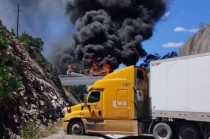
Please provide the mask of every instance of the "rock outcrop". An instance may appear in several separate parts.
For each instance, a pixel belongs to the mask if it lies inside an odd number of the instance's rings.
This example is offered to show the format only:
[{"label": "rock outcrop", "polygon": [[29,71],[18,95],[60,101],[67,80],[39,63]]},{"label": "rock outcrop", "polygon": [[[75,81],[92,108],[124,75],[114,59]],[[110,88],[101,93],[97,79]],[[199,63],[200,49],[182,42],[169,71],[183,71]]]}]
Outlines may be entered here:
[{"label": "rock outcrop", "polygon": [[201,29],[186,42],[183,46],[184,47],[181,47],[179,55],[181,56],[195,54],[199,53],[210,52],[210,25],[209,25],[205,27],[204,27]]},{"label": "rock outcrop", "polygon": [[[20,126],[24,124],[31,123],[41,126],[47,126],[51,121],[55,121],[59,118],[59,114],[60,110],[64,107],[65,102],[68,101],[59,79],[56,73],[56,70],[52,68],[51,64],[45,59],[39,51],[34,48],[30,46],[23,46],[14,35],[13,37],[10,32],[4,27],[4,35],[7,37],[12,36],[12,41],[8,47],[1,56],[4,56],[4,58],[15,57],[17,61],[15,68],[15,73],[21,76],[21,87],[15,92],[10,93],[7,99],[0,103],[0,138],[11,139],[15,138],[19,138]],[[0,22],[0,26],[4,26],[1,24]]]}]

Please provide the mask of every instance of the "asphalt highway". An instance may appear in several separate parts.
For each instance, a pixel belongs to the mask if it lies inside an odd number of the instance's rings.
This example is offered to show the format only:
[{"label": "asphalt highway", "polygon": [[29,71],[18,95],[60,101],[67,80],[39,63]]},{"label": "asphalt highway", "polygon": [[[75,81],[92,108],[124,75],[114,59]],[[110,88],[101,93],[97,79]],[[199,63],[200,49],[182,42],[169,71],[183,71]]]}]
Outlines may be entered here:
[{"label": "asphalt highway", "polygon": [[132,136],[132,137],[130,136],[124,137],[120,135],[111,135],[103,136],[95,135],[91,135],[79,136],[66,134],[61,128],[57,134],[54,134],[47,137],[41,139],[154,139],[153,137],[149,136],[138,136],[136,137]]}]

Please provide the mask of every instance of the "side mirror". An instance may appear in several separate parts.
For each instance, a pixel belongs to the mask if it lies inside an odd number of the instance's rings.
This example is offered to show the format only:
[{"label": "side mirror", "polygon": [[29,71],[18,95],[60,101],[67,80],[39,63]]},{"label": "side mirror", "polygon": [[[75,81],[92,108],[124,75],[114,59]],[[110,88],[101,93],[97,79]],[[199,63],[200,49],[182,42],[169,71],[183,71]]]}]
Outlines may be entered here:
[{"label": "side mirror", "polygon": [[87,94],[84,94],[84,98],[83,98],[85,103],[87,103]]},{"label": "side mirror", "polygon": [[83,110],[83,108],[84,108],[86,104],[84,103],[82,103],[81,106],[81,110]]}]

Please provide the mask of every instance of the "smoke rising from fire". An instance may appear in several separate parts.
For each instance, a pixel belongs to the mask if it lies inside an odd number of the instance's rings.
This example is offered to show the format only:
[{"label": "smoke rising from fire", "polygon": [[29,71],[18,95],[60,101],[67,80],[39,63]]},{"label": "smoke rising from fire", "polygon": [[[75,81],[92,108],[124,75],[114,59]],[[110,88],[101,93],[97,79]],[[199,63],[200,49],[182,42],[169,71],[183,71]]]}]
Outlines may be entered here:
[{"label": "smoke rising from fire", "polygon": [[72,37],[72,41],[69,47],[64,50],[60,55],[59,61],[61,65],[61,67],[65,67],[66,65],[80,61],[84,66],[90,66],[92,61],[95,60],[99,63],[99,66],[103,66],[105,64],[109,64],[113,69],[117,68],[120,63],[124,63],[126,65],[135,65],[139,58],[145,56],[146,54],[145,50],[142,47],[141,42],[148,39],[152,36],[155,22],[163,15],[166,9],[166,0],[63,0],[65,8],[66,14],[68,14],[71,20],[75,27],[75,31]]}]

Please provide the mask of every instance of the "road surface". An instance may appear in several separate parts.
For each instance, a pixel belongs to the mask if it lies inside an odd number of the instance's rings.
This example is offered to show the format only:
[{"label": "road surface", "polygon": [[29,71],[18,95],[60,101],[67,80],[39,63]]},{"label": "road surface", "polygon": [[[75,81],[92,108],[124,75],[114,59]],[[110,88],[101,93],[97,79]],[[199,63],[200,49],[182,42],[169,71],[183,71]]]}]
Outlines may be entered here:
[{"label": "road surface", "polygon": [[61,128],[57,134],[54,134],[47,137],[41,139],[155,139],[152,137],[139,136],[137,137],[125,137],[118,135],[110,135],[104,136],[98,137],[100,136],[93,135],[79,136],[71,135],[64,133],[62,129]]}]

